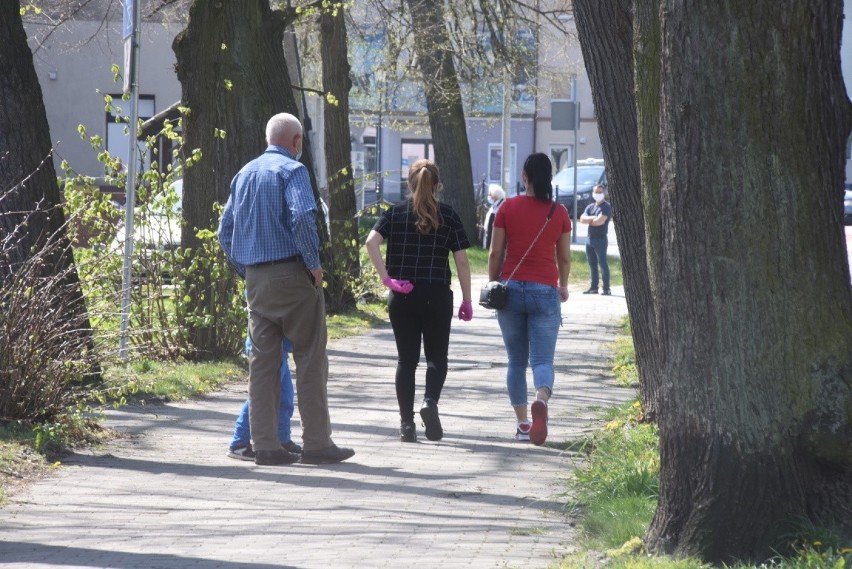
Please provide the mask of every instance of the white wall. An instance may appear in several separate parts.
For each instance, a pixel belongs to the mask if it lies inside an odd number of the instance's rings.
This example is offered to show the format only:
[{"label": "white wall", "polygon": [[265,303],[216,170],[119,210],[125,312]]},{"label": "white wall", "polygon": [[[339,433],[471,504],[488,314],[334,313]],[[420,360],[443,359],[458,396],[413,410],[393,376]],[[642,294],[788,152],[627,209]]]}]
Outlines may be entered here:
[{"label": "white wall", "polygon": [[[80,124],[85,126],[89,135],[106,135],[106,121],[103,94],[121,94],[123,83],[113,81],[112,64],[123,66],[124,50],[120,35],[120,22],[107,23],[101,30],[101,22],[87,21],[68,22],[54,30],[48,39],[34,54],[34,63],[41,86],[50,126],[50,133],[55,149],[55,162],[58,170],[61,160],[66,160],[77,173],[98,177],[104,173],[88,140],[81,140],[77,129]],[[140,58],[140,94],[153,95],[155,111],[159,112],[180,99],[181,91],[174,69],[176,59],[171,47],[173,39],[180,27],[165,28],[162,24],[144,24],[142,31]],[[116,101],[126,116],[130,114],[130,102]],[[44,34],[44,28],[30,29],[29,34]],[[37,36],[31,42],[31,47],[35,49]]]}]

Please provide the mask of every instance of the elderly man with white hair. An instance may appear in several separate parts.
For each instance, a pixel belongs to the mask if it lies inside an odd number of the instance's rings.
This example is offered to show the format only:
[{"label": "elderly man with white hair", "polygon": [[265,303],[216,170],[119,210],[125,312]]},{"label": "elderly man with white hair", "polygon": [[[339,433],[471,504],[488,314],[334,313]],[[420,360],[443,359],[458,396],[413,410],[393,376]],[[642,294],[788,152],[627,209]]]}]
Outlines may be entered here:
[{"label": "elderly man with white hair", "polygon": [[267,147],[264,153],[244,166],[233,179],[218,233],[222,249],[239,274],[245,278],[249,313],[249,334],[252,345],[249,361],[250,428],[254,441],[255,463],[259,465],[281,465],[296,462],[300,456],[283,448],[277,434],[278,409],[280,398],[279,368],[282,360],[282,341],[285,336],[292,342],[296,369],[298,402],[303,434],[301,462],[311,464],[340,462],[354,456],[354,450],[336,446],[332,440],[327,396],[328,360],[326,351],[327,333],[319,251],[320,242],[315,223],[316,203],[307,170],[299,161],[303,142],[303,127],[297,117],[281,112],[269,119],[266,128]]},{"label": "elderly man with white hair", "polygon": [[497,184],[489,184],[488,191],[488,200],[491,206],[487,213],[484,221],[483,244],[484,249],[489,249],[491,240],[493,226],[496,215],[499,208],[505,199],[505,193],[501,186]]}]

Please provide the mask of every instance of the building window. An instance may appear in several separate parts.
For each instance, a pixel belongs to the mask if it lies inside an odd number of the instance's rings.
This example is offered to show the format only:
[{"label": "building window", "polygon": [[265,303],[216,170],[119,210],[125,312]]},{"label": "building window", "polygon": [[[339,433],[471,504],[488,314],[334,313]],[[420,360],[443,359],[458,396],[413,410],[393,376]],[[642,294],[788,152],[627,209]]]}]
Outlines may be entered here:
[{"label": "building window", "polygon": [[[114,111],[106,113],[106,150],[114,157],[120,159],[122,164],[126,166],[129,161],[129,126],[125,119],[119,117],[128,117],[130,113],[130,101],[121,101],[122,94],[112,94]],[[138,116],[143,122],[155,115],[155,97],[151,95],[140,95],[138,103]],[[146,151],[145,143],[140,140],[137,145],[141,154],[144,158],[141,165],[143,171],[150,168],[151,158]]]},{"label": "building window", "polygon": [[401,183],[407,184],[410,166],[417,160],[422,158],[434,160],[434,146],[431,140],[419,140],[403,139],[401,142]]},{"label": "building window", "polygon": [[[503,185],[501,180],[502,164],[502,144],[496,143],[490,143],[488,157],[488,182]],[[517,180],[516,164],[517,164],[517,144],[510,144],[509,180],[510,187],[514,188],[516,184]]]}]

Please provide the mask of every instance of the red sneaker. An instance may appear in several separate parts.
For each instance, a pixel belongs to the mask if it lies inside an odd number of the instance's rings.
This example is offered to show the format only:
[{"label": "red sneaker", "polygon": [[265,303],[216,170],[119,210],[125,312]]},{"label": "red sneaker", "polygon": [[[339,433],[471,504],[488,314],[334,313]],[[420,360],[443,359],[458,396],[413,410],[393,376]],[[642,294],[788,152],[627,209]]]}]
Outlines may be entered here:
[{"label": "red sneaker", "polygon": [[548,431],[547,427],[548,415],[548,407],[546,401],[538,399],[531,404],[532,426],[529,435],[531,441],[534,445],[541,446],[546,440]]}]

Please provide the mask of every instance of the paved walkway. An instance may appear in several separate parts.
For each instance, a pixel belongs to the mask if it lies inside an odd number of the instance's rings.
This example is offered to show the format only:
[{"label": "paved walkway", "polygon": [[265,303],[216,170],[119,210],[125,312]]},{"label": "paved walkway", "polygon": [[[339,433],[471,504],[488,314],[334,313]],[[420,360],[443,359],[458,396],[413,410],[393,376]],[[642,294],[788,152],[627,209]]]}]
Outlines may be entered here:
[{"label": "paved walkway", "polygon": [[[234,417],[246,395],[246,384],[238,383],[199,401],[120,409],[109,413],[108,425],[130,434],[103,449],[71,455],[56,474],[17,494],[0,512],[0,563],[3,567],[124,568],[235,568],[514,567],[546,567],[573,546],[576,531],[563,514],[565,483],[576,457],[557,448],[596,427],[595,409],[629,399],[633,391],[615,387],[609,373],[607,346],[626,307],[620,286],[611,297],[582,295],[578,286],[562,309],[565,325],[560,331],[557,350],[557,384],[551,407],[549,446],[537,447],[512,441],[515,425],[504,387],[505,357],[494,313],[476,306],[473,322],[453,322],[449,374],[440,407],[446,437],[438,443],[426,441],[418,424],[421,443],[400,444],[393,381],[396,354],[389,326],[330,344],[329,390],[335,442],[356,448],[356,457],[340,465],[263,467],[225,457]],[[422,396],[422,364],[417,397]]]}]

